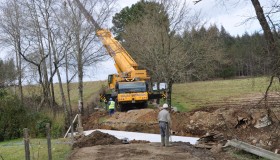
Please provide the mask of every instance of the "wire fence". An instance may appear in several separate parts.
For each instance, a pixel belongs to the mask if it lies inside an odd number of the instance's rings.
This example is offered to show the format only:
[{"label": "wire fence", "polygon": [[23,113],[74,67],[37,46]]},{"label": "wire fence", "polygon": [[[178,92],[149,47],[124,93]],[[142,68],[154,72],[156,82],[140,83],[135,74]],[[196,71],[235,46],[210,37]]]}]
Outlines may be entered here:
[{"label": "wire fence", "polygon": [[[24,159],[25,156],[25,160],[30,160],[30,159],[34,160],[38,160],[45,159],[51,160],[53,159],[52,150],[52,144],[56,145],[57,146],[58,144],[72,146],[73,142],[73,136],[71,140],[68,140],[60,142],[59,141],[53,142],[51,144],[51,136],[50,125],[48,122],[46,125],[46,140],[31,139],[30,137],[28,128],[24,128],[23,133],[23,141],[19,142],[10,142],[3,144],[0,145],[0,160],[13,160]],[[78,124],[77,129],[79,133],[83,132],[82,122],[81,119],[81,115],[78,114],[75,119],[77,118],[78,120]],[[70,128],[67,132],[68,133],[70,129],[71,127],[73,130],[74,126],[73,123],[76,121],[74,120],[71,124]],[[3,153],[2,150],[4,150],[9,153]],[[11,147],[8,150],[7,147]],[[47,156],[46,154],[47,151]]]},{"label": "wire fence", "polygon": [[30,159],[34,160],[38,160],[42,159],[42,158],[41,154],[47,152],[45,151],[47,148],[48,152],[48,160],[52,160],[51,146],[50,129],[50,125],[51,124],[47,123],[46,128],[47,140],[41,140],[35,139],[31,140],[28,132],[29,132],[27,128],[24,128],[23,133],[23,141],[19,142],[15,141],[8,142],[1,145],[0,146],[0,160],[6,160],[21,159],[30,160]]}]

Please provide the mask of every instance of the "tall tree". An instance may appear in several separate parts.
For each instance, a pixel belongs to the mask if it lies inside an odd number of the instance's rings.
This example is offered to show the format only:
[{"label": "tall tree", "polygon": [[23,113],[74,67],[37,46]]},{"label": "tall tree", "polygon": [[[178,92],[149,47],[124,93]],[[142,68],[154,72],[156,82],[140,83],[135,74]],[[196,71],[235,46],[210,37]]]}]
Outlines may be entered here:
[{"label": "tall tree", "polygon": [[[126,8],[117,15],[115,16],[113,21],[122,23],[120,31],[121,31],[121,36],[124,40],[123,45],[129,52],[139,65],[141,67],[149,71],[155,81],[163,81],[167,83],[167,102],[171,107],[171,96],[173,83],[177,81],[179,77],[178,75],[188,69],[190,62],[191,64],[192,59],[189,54],[187,54],[182,46],[183,42],[181,40],[182,31],[186,30],[190,25],[190,21],[197,20],[191,16],[190,11],[187,7],[186,3],[181,3],[181,1],[168,0],[166,1],[140,1],[130,8]],[[144,10],[142,15],[141,9]]]},{"label": "tall tree", "polygon": [[[72,31],[71,36],[73,39],[73,51],[72,57],[76,63],[76,67],[77,71],[78,79],[79,103],[80,111],[83,114],[84,107],[83,104],[84,99],[83,94],[83,85],[84,71],[86,67],[95,64],[100,61],[104,60],[105,54],[104,50],[101,50],[101,46],[94,31],[98,28],[96,28],[86,21],[86,17],[82,16],[81,12],[76,5],[72,2],[68,1],[69,6],[69,10],[65,10],[69,15],[68,19],[70,23],[69,25]],[[108,19],[112,11],[112,7],[114,6],[114,0],[96,1],[91,1],[85,0],[81,2],[86,8],[90,15],[94,16],[100,26]],[[94,11],[98,10],[98,12]],[[92,14],[97,13],[99,14]]]},{"label": "tall tree", "polygon": [[[205,80],[219,76],[217,73],[220,73],[220,67],[223,62],[224,57],[223,56],[223,52],[224,50],[222,46],[222,40],[221,42],[220,32],[216,25],[212,25],[207,29],[203,26],[199,28],[194,28],[189,32],[190,31],[185,31],[184,36],[184,42],[185,50],[189,52],[190,55],[195,58],[193,61],[188,74],[190,76],[195,80]],[[188,76],[185,77],[189,78]]]},{"label": "tall tree", "polygon": [[1,21],[0,25],[1,35],[1,44],[3,44],[6,46],[12,46],[13,49],[15,53],[16,65],[17,72],[18,74],[17,79],[19,91],[19,96],[22,103],[23,99],[22,80],[23,75],[22,62],[22,58],[19,54],[23,52],[22,50],[24,50],[24,46],[22,45],[23,37],[22,39],[23,23],[24,25],[23,11],[20,5],[18,0],[14,0],[10,1],[7,1],[1,4]]}]

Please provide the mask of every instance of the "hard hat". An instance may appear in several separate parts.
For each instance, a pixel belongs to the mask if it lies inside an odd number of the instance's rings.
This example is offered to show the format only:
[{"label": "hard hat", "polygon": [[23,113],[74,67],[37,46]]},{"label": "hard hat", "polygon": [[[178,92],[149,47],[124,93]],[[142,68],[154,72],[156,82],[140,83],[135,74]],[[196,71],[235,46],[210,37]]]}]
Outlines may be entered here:
[{"label": "hard hat", "polygon": [[166,109],[168,108],[168,104],[164,103],[166,104],[163,104],[163,107],[161,108]]},{"label": "hard hat", "polygon": [[112,98],[110,98],[109,101],[112,101]]}]

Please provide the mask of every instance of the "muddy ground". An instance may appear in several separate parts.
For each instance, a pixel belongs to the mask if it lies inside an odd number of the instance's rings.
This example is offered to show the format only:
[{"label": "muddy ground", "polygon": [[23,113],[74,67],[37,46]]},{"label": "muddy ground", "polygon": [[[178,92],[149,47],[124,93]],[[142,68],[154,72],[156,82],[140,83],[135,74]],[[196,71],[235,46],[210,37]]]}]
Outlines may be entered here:
[{"label": "muddy ground", "polygon": [[220,154],[212,153],[211,151],[202,149],[198,149],[189,144],[179,143],[173,143],[173,146],[169,147],[160,147],[159,143],[137,144],[133,144],[111,145],[102,145],[82,148],[74,150],[71,159],[72,160],[80,159],[85,160],[110,160],[114,159],[123,160],[149,160],[147,159],[159,160],[213,160],[217,159],[222,160],[222,159],[233,160],[237,159],[228,154]]},{"label": "muddy ground", "polygon": [[[228,101],[228,103],[210,104],[199,109],[189,112],[171,112],[172,122],[172,135],[200,137],[207,137],[201,139],[200,144],[196,147],[186,143],[175,143],[170,147],[164,148],[156,143],[111,144],[99,145],[81,145],[73,150],[72,159],[79,157],[79,159],[110,159],[114,157],[113,159],[218,159],[239,159],[226,149],[221,149],[220,146],[224,145],[228,139],[237,139],[262,148],[273,151],[280,148],[279,129],[280,110],[278,97],[270,98],[267,104],[260,100],[261,96],[258,97],[254,96],[254,102],[243,97],[243,101],[239,101],[233,105],[232,101]],[[159,133],[157,119],[157,115],[160,109],[158,108],[149,109],[133,110],[126,112],[116,112],[112,117],[108,116],[107,112],[100,109],[83,119],[83,124],[84,130],[97,129],[107,129],[151,133]],[[207,135],[214,135],[212,136],[205,136]],[[84,142],[83,144],[88,144]]]}]

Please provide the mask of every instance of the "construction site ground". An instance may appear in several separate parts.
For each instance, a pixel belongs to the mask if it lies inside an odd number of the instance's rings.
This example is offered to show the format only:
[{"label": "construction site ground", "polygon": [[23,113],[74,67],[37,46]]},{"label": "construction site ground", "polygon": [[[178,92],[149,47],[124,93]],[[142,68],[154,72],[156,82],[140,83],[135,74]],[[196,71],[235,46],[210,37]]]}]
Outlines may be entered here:
[{"label": "construction site ground", "polygon": [[[74,146],[72,154],[70,159],[81,159],[85,160],[90,159],[153,159],[157,160],[162,159],[207,159],[225,159],[229,160],[233,159],[259,159],[254,155],[248,154],[232,147],[226,148],[221,147],[229,140],[236,139],[274,152],[280,148],[279,129],[280,109],[277,95],[270,95],[266,102],[261,100],[263,95],[249,95],[236,100],[228,100],[224,102],[214,103],[189,112],[171,112],[172,124],[171,128],[173,135],[184,136],[200,137],[201,139],[197,145],[192,145],[188,143],[178,142],[173,142],[171,146],[167,147],[161,147],[159,143],[150,143],[138,141],[133,141],[128,144],[122,144],[117,138],[117,142],[107,143],[112,141],[105,140],[100,143],[95,143],[96,139],[103,139],[107,137],[103,135],[99,135],[92,136],[85,141],[85,137],[77,140],[78,145]],[[97,110],[90,115],[83,118],[83,124],[84,130],[101,129],[119,130],[126,131],[149,133],[159,133],[159,129],[157,119],[157,114],[161,108],[150,108],[146,109],[133,110],[126,112],[116,112],[113,116],[109,116],[107,112],[102,109]]]}]

